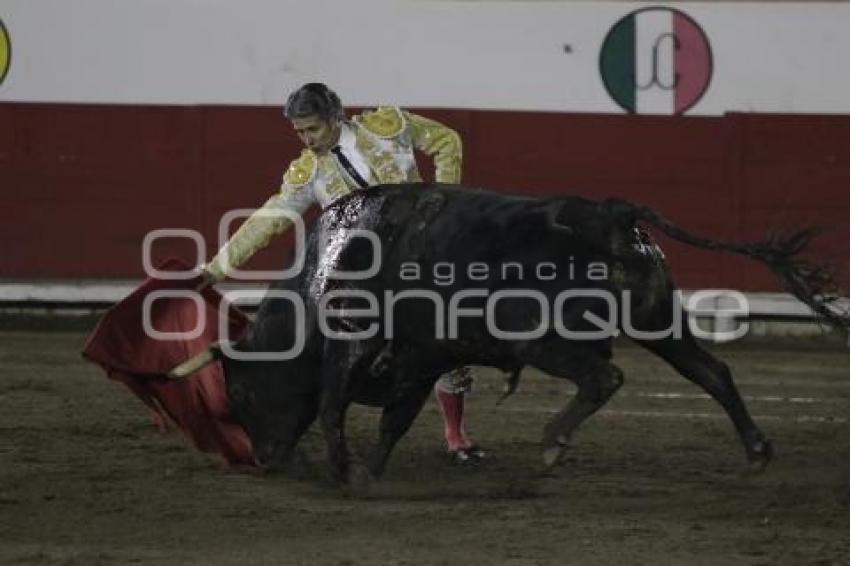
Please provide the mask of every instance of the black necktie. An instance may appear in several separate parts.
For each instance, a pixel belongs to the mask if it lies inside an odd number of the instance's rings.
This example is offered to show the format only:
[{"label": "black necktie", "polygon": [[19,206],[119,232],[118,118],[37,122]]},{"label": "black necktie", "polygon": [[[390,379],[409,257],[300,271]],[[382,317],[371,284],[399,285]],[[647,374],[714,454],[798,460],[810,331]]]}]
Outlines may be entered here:
[{"label": "black necktie", "polygon": [[369,187],[368,183],[359,173],[349,160],[343,154],[340,146],[336,146],[331,150],[339,162],[353,180],[362,188]]}]

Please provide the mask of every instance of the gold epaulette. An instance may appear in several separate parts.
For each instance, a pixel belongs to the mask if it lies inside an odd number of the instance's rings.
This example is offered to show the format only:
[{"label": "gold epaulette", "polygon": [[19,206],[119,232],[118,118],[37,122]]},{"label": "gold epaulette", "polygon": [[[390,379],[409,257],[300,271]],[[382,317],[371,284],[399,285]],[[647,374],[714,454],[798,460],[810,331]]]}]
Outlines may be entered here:
[{"label": "gold epaulette", "polygon": [[313,152],[305,149],[299,157],[292,161],[285,173],[283,179],[284,183],[293,186],[303,186],[312,180],[316,173],[316,158]]},{"label": "gold epaulette", "polygon": [[405,120],[399,108],[390,106],[382,106],[372,111],[365,111],[355,119],[370,132],[381,138],[391,138],[400,135],[406,126]]}]

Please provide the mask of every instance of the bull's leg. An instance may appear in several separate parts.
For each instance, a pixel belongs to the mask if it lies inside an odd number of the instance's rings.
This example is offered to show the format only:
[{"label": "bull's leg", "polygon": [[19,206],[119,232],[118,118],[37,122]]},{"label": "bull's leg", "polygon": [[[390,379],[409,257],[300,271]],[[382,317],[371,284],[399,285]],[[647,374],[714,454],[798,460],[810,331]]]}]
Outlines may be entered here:
[{"label": "bull's leg", "polygon": [[321,424],[327,447],[328,458],[332,477],[337,481],[344,482],[348,479],[350,460],[350,455],[345,437],[344,427],[346,414],[349,403],[343,400],[341,396],[336,392],[325,391],[322,401],[320,410]]},{"label": "bull's leg", "polygon": [[602,407],[623,384],[623,373],[619,368],[609,362],[606,356],[595,353],[578,353],[562,347],[547,348],[546,355],[532,362],[534,366],[545,372],[557,377],[567,378],[575,382],[578,388],[576,395],[545,425],[543,439],[543,458],[545,466],[550,467],[557,463],[565,450],[568,440],[575,429],[586,419]]},{"label": "bull's leg", "polygon": [[415,390],[409,392],[400,400],[384,407],[379,427],[379,438],[367,461],[367,465],[370,472],[376,478],[383,474],[390,454],[399,439],[407,432],[428,398],[431,390],[431,381],[425,380],[424,386],[420,386]]},{"label": "bull's leg", "polygon": [[336,480],[342,482],[347,482],[350,470],[350,455],[345,436],[345,419],[348,407],[352,401],[348,390],[351,368],[348,349],[344,343],[329,341],[326,346],[322,374],[323,385],[319,413],[322,428],[327,447],[328,458],[332,477]]},{"label": "bull's leg", "polygon": [[755,425],[734,383],[729,367],[699,345],[686,327],[681,339],[669,338],[657,341],[637,341],[643,346],[668,362],[682,375],[702,388],[723,407],[732,421],[744,445],[749,460],[757,469],[763,469],[772,457],[773,452],[771,443],[764,433]]}]

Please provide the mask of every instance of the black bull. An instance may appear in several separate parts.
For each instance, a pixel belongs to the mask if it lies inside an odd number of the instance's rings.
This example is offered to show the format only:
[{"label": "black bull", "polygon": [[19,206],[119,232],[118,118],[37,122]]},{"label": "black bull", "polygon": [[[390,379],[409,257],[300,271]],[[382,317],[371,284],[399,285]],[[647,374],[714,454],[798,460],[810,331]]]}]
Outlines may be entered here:
[{"label": "black bull", "polygon": [[[742,253],[768,264],[789,289],[823,315],[835,319],[824,300],[815,297],[829,281],[825,273],[793,258],[806,246],[811,234],[805,231],[787,238],[749,244],[726,243],[691,236],[649,209],[615,199],[599,202],[574,197],[534,198],[437,185],[379,187],[355,193],[330,206],[308,232],[304,267],[294,277],[276,282],[272,289],[289,295],[270,294],[262,301],[251,333],[236,346],[239,352],[295,353],[297,331],[303,331],[303,347],[296,356],[284,361],[247,361],[212,348],[223,360],[233,411],[253,441],[258,462],[270,470],[285,465],[298,439],[319,415],[334,476],[343,481],[358,481],[382,474],[391,450],[412,424],[440,374],[461,365],[485,365],[511,372],[510,384],[515,388],[520,370],[528,365],[576,384],[577,392],[543,428],[544,463],[556,464],[572,432],[610,399],[623,382],[623,373],[612,361],[612,332],[601,332],[599,319],[638,330],[663,334],[655,337],[628,335],[710,394],[729,414],[752,464],[762,468],[772,456],[771,443],[753,421],[725,363],[701,347],[690,332],[681,306],[675,299],[675,287],[661,253],[638,226],[651,224],[672,237],[700,247]],[[361,463],[350,458],[344,430],[346,410],[354,402],[383,407],[376,446]],[[341,273],[364,272],[377,265],[377,273],[355,279],[337,277]],[[568,332],[595,332],[603,334],[591,339]],[[380,250],[363,232],[370,231],[380,242]],[[513,335],[495,337],[493,328]],[[349,336],[330,336],[327,329]],[[678,337],[667,330],[679,326]]]}]

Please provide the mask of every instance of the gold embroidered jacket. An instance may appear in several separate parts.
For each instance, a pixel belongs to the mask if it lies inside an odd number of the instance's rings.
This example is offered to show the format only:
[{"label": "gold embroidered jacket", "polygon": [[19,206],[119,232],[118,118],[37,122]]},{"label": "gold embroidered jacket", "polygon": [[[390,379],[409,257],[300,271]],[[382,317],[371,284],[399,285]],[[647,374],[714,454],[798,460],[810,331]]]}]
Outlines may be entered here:
[{"label": "gold embroidered jacket", "polygon": [[[369,166],[369,185],[414,182],[421,181],[412,150],[419,150],[433,157],[436,182],[459,183],[461,174],[462,144],[459,135],[451,129],[437,122],[394,107],[380,107],[354,117],[347,125],[355,136],[355,146]],[[220,281],[250,258],[254,253],[268,245],[271,238],[287,229],[293,221],[279,214],[282,209],[301,216],[314,202],[324,208],[342,196],[360,188],[341,171],[332,155],[318,155],[306,148],[300,156],[291,163],[285,173],[280,191],[267,200],[264,205],[248,218],[218,253],[204,268],[214,280]]]}]

